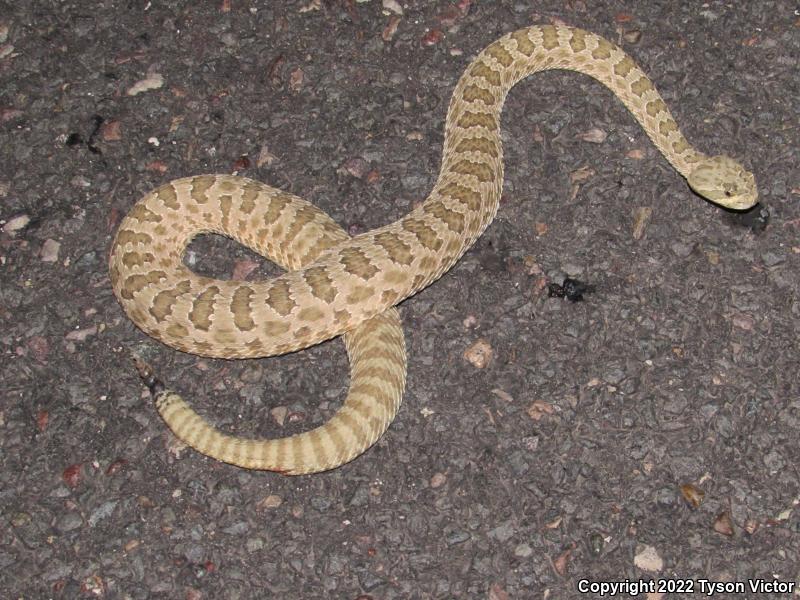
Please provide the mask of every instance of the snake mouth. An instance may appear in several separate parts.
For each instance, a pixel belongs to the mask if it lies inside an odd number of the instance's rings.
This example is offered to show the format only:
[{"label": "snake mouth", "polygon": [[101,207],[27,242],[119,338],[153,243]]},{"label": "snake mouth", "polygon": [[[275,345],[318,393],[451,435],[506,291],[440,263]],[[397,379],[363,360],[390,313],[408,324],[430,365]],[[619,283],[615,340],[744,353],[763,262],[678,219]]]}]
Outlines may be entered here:
[{"label": "snake mouth", "polygon": [[750,192],[743,194],[735,194],[726,190],[720,199],[710,199],[712,202],[732,211],[745,212],[755,207],[758,203],[758,194],[755,192]]},{"label": "snake mouth", "polygon": [[739,212],[746,212],[754,208],[758,203],[758,197],[742,199],[726,207],[732,210]]}]

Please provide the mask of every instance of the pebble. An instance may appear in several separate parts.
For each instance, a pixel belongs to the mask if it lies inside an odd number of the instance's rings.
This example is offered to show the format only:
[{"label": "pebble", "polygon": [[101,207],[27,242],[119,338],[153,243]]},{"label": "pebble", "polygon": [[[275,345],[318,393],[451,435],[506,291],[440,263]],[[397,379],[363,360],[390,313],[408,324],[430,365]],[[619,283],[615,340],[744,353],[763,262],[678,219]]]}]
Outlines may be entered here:
[{"label": "pebble", "polygon": [[239,392],[239,395],[247,404],[252,405],[259,406],[263,404],[263,396],[264,390],[262,385],[254,384],[247,384],[242,387]]},{"label": "pebble", "polygon": [[311,505],[316,511],[322,512],[326,511],[330,508],[331,504],[331,500],[329,498],[321,496],[314,496],[311,500]]},{"label": "pebble", "polygon": [[55,240],[51,239],[46,239],[40,252],[40,257],[43,262],[52,263],[58,260],[59,253],[61,244]]},{"label": "pebble", "polygon": [[197,544],[191,544],[189,545],[184,545],[184,549],[183,554],[188,561],[195,564],[199,563],[205,559],[206,553],[204,546]]},{"label": "pebble", "polygon": [[88,520],[89,524],[93,527],[100,521],[110,516],[119,502],[116,500],[112,500],[104,503],[92,512]]},{"label": "pebble", "polygon": [[93,267],[97,265],[99,261],[98,260],[97,252],[93,250],[83,254],[75,263],[76,267],[86,270]]},{"label": "pebble", "polygon": [[65,339],[72,341],[84,342],[86,339],[95,335],[100,331],[97,325],[92,326],[72,331],[66,334]]},{"label": "pebble", "polygon": [[229,535],[238,536],[245,534],[249,529],[248,523],[244,521],[241,521],[222,529],[222,532]]},{"label": "pebble", "polygon": [[358,579],[362,589],[368,592],[373,590],[384,583],[384,579],[370,571],[363,571],[358,574]]},{"label": "pebble", "polygon": [[694,244],[687,243],[676,241],[670,245],[670,248],[675,255],[681,258],[685,258],[689,256],[692,252],[694,248]]},{"label": "pebble", "polygon": [[634,565],[643,571],[652,572],[659,572],[663,570],[663,560],[654,547],[647,545],[642,545],[637,549],[637,553],[634,558]]},{"label": "pebble", "polygon": [[472,343],[465,351],[463,355],[466,360],[476,368],[482,369],[488,366],[491,362],[494,356],[494,352],[492,347],[488,340],[481,338]]},{"label": "pebble", "polygon": [[603,378],[604,381],[613,385],[618,385],[624,380],[626,376],[625,372],[622,368],[618,367],[614,367],[604,373]]},{"label": "pebble", "polygon": [[656,493],[654,498],[656,503],[660,506],[666,508],[672,507],[675,503],[676,497],[673,487],[661,487]]},{"label": "pebble", "polygon": [[634,44],[638,43],[641,37],[641,31],[637,30],[631,30],[623,34],[624,39],[630,44]]},{"label": "pebble", "polygon": [[61,578],[70,576],[73,572],[74,567],[56,558],[49,561],[45,564],[42,571],[44,581],[53,581]]},{"label": "pebble", "polygon": [[772,450],[764,456],[763,461],[769,472],[772,475],[783,470],[786,464],[782,456],[776,450]]},{"label": "pebble", "polygon": [[348,503],[349,506],[355,507],[368,506],[370,497],[369,488],[365,483],[357,486],[354,490]]},{"label": "pebble", "polygon": [[716,418],[713,423],[714,430],[723,438],[730,439],[736,432],[733,422],[730,417],[723,413],[721,413]]},{"label": "pebble", "polygon": [[69,512],[60,517],[56,522],[55,527],[59,532],[65,533],[80,528],[83,523],[83,520],[78,512]]},{"label": "pebble", "polygon": [[606,132],[598,128],[591,128],[579,136],[582,140],[590,143],[594,143],[598,144],[603,143],[606,139],[608,135]]},{"label": "pebble", "polygon": [[561,266],[561,270],[568,276],[573,278],[581,276],[585,270],[582,266],[571,263],[567,263]]},{"label": "pebble", "polygon": [[514,555],[520,558],[527,558],[529,557],[534,553],[530,545],[526,543],[521,543],[516,546],[514,550]]},{"label": "pebble", "polygon": [[785,261],[785,256],[771,251],[767,251],[762,254],[762,260],[765,266],[769,267],[773,267],[782,263]]},{"label": "pebble", "polygon": [[70,180],[70,184],[75,187],[80,188],[86,189],[92,186],[91,181],[83,175],[77,175]]},{"label": "pebble", "polygon": [[512,472],[515,476],[520,477],[530,470],[530,466],[528,452],[521,450],[517,450],[508,455],[507,462]]},{"label": "pebble", "polygon": [[402,6],[396,0],[382,0],[382,7],[387,10],[397,15],[401,15],[401,17],[404,13]]},{"label": "pebble", "polygon": [[79,37],[83,37],[95,30],[96,22],[92,16],[76,16],[72,22],[71,31],[75,33]]},{"label": "pebble", "polygon": [[450,546],[456,545],[465,542],[471,538],[471,536],[469,532],[462,530],[455,530],[446,535],[446,543]]},{"label": "pebble", "polygon": [[283,426],[285,422],[286,418],[288,414],[288,408],[285,406],[278,406],[271,409],[270,413],[272,417],[279,426]]},{"label": "pebble", "polygon": [[160,88],[164,85],[164,79],[162,75],[157,73],[152,73],[145,78],[136,82],[136,83],[127,90],[127,95],[134,96],[144,92]]},{"label": "pebble", "polygon": [[445,484],[447,478],[445,474],[440,472],[437,472],[432,476],[430,481],[430,485],[432,489],[436,489],[440,487]]},{"label": "pebble", "polygon": [[507,521],[499,526],[492,529],[488,532],[488,537],[489,537],[503,543],[507,542],[516,533],[516,529],[511,521]]},{"label": "pebble", "polygon": [[264,541],[260,538],[249,538],[245,544],[247,551],[251,553],[260,550],[264,548]]},{"label": "pebble", "polygon": [[645,206],[634,208],[633,217],[632,236],[636,241],[642,238],[649,223],[652,215],[653,210],[652,207]]},{"label": "pebble", "polygon": [[12,516],[11,521],[12,526],[16,528],[26,526],[31,520],[31,515],[25,512],[17,512]]},{"label": "pebble", "polygon": [[723,535],[729,536],[733,536],[734,532],[733,525],[730,515],[726,510],[717,515],[712,524],[713,530]]},{"label": "pebble", "polygon": [[280,495],[270,494],[258,503],[257,507],[261,509],[272,509],[277,508],[282,505],[283,499]]},{"label": "pebble", "polygon": [[31,219],[29,215],[23,213],[8,220],[3,227],[4,233],[13,236],[26,227],[30,223]]}]

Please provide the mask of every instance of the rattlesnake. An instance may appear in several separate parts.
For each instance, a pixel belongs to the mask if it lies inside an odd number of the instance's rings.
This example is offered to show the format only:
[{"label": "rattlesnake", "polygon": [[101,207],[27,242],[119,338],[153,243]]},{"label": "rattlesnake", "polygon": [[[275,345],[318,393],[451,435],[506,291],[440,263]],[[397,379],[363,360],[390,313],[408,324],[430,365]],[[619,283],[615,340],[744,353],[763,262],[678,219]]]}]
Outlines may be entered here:
[{"label": "rattlesnake", "polygon": [[[497,210],[503,182],[503,159],[499,119],[507,92],[518,80],[543,69],[568,69],[588,74],[612,90],[638,121],[659,150],[696,192],[716,204],[739,210],[751,207],[758,200],[754,177],[730,157],[707,157],[690,146],[648,77],[619,47],[590,32],[563,26],[533,26],[504,36],[484,49],[468,67],[455,88],[446,118],[442,166],[436,183],[424,202],[398,221],[349,239],[326,215],[300,199],[251,180],[223,175],[208,175],[175,180],[142,197],[120,225],[110,256],[110,275],[115,293],[128,315],[142,330],[174,348],[204,356],[230,358],[269,356],[298,350],[345,333],[352,366],[350,397],[331,421],[314,431],[282,440],[244,441],[219,434],[176,394],[165,389],[146,367],[139,365],[165,420],[177,436],[204,454],[241,466],[297,474],[331,469],[360,454],[382,434],[398,408],[405,383],[405,350],[398,318],[392,307],[432,283],[455,264],[491,222]],[[197,276],[181,263],[186,244],[200,232],[222,233],[294,270],[267,281],[223,281]]]}]

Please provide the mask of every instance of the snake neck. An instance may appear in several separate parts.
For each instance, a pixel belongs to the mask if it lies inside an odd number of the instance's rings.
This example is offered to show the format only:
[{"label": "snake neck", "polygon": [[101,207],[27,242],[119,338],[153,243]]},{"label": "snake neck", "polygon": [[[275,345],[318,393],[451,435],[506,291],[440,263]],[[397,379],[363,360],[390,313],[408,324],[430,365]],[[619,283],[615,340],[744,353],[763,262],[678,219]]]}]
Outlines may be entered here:
[{"label": "snake neck", "polygon": [[[507,93],[519,81],[536,72],[554,69],[569,70],[586,74],[603,84],[621,100],[664,156],[683,177],[687,178],[694,165],[707,157],[692,147],[680,131],[675,120],[651,80],[622,49],[598,35],[581,29],[563,26],[532,26],[506,35],[484,49],[461,77],[451,99],[446,122],[445,156],[456,152],[460,138],[475,133],[475,129],[485,128],[479,136],[490,139],[499,149],[500,145],[499,119]],[[471,119],[464,114],[490,114],[494,122]]]},{"label": "snake neck", "polygon": [[[577,28],[549,26],[534,26],[506,35],[482,51],[459,80],[450,103],[446,121],[442,165],[437,182],[425,203],[407,217],[413,227],[415,221],[447,218],[442,229],[445,254],[451,254],[441,264],[440,272],[446,271],[474,243],[496,214],[503,183],[503,155],[500,131],[500,117],[507,92],[520,80],[536,72],[551,69],[571,70],[589,75],[610,89],[626,106],[659,150],[685,179],[704,155],[693,149],[681,132],[663,100],[648,77],[622,49],[599,36]],[[446,240],[449,234],[460,236],[465,245],[457,252],[446,249],[453,244]]]}]

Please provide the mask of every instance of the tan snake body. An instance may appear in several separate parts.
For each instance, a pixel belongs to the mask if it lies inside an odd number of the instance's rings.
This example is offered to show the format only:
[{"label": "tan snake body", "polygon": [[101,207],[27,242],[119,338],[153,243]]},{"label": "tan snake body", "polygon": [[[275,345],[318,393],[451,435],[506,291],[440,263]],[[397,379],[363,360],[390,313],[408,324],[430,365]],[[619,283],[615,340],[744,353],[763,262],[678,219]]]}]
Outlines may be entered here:
[{"label": "tan snake body", "polygon": [[[430,284],[452,267],[488,226],[496,213],[503,183],[503,154],[500,135],[500,116],[507,92],[522,78],[544,69],[569,69],[590,75],[613,91],[642,126],[655,145],[696,192],[723,207],[746,209],[757,201],[754,177],[731,158],[705,156],[689,145],[648,77],[621,49],[601,37],[579,29],[557,26],[533,26],[507,35],[488,46],[474,59],[456,85],[446,119],[442,164],[437,181],[426,200],[399,221],[348,239],[328,217],[301,199],[250,180],[222,175],[199,176],[172,181],[141,198],[121,224],[109,258],[113,289],[130,318],[147,333],[177,349],[206,356],[229,358],[269,356],[298,350],[350,331],[354,336],[374,318]],[[358,392],[345,423],[340,420],[287,440],[240,441],[217,433],[174,392],[163,391],[157,405],[176,435],[203,453],[241,466],[293,473],[313,472],[335,467],[365,450],[388,427],[402,396],[405,368],[402,334],[390,315],[388,324],[381,320],[382,341],[370,341],[360,373],[354,364],[350,390]],[[180,262],[192,236],[208,231],[226,234],[293,270],[268,281],[221,281],[195,275]],[[377,435],[358,435],[375,423],[375,411],[383,414]]]}]

